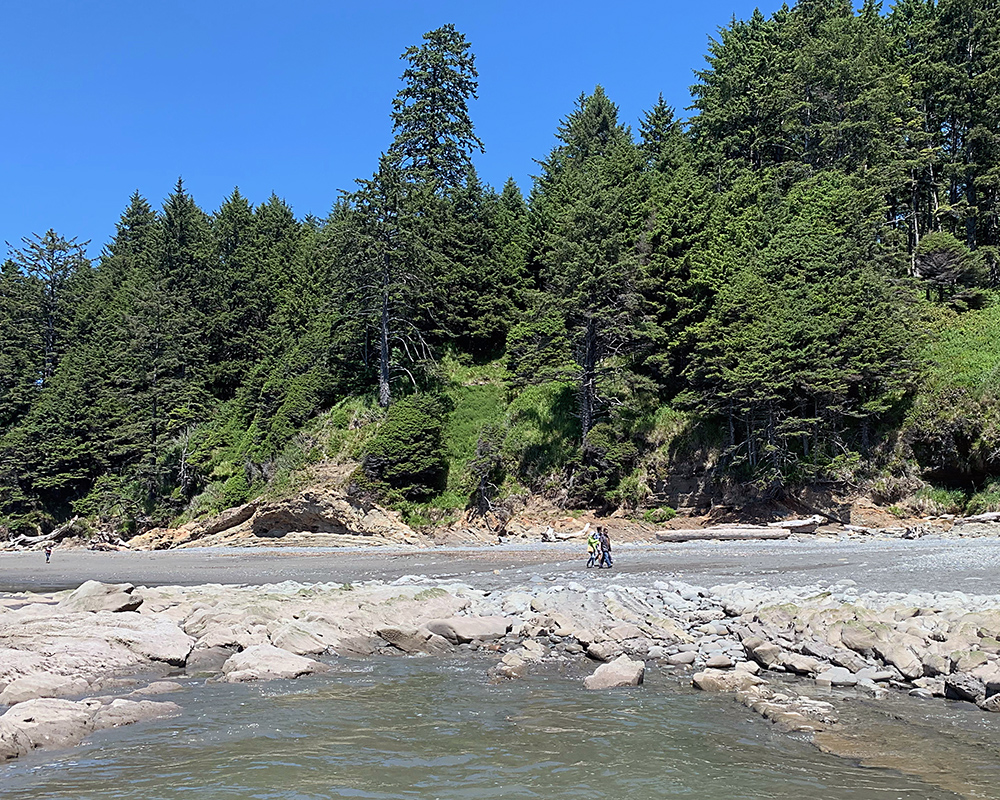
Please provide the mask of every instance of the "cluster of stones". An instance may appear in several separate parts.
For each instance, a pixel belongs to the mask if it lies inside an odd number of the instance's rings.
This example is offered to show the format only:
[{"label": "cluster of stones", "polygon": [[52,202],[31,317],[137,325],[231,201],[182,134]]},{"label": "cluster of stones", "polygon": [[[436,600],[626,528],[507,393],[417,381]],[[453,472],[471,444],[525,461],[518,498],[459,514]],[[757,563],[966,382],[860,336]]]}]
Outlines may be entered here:
[{"label": "cluster of stones", "polygon": [[[641,685],[647,666],[693,676],[692,684],[704,690],[735,692],[743,703],[787,730],[814,732],[834,723],[833,706],[767,681],[763,676],[780,673],[809,677],[819,687],[852,687],[877,698],[893,687],[916,694],[973,700],[989,711],[1000,707],[1000,599],[956,594],[860,595],[852,583],[771,590],[743,583],[704,588],[673,580],[641,586],[533,579],[526,585],[489,592],[465,584],[408,576],[389,583],[373,581],[355,585],[285,583],[267,586],[135,587],[88,582],[72,593],[0,597],[0,704],[13,706],[0,718],[0,761],[35,747],[69,743],[100,727],[177,710],[175,706],[125,697],[95,696],[129,676],[165,677],[175,673],[192,678],[238,682],[297,677],[331,669],[330,656],[366,656],[374,654],[444,655],[477,652],[489,655],[494,680],[516,679],[544,662],[601,662],[583,681],[588,690]],[[73,736],[28,735],[24,726],[44,716],[74,718]]]},{"label": "cluster of stones", "polygon": [[830,587],[813,586],[768,591],[745,583],[714,588],[713,594],[722,604],[749,659],[765,671],[790,673],[813,678],[819,686],[854,687],[876,698],[894,688],[922,698],[940,697],[974,702],[986,711],[1000,711],[1000,600],[994,596],[971,596],[961,592],[859,594],[852,580],[842,581]]}]

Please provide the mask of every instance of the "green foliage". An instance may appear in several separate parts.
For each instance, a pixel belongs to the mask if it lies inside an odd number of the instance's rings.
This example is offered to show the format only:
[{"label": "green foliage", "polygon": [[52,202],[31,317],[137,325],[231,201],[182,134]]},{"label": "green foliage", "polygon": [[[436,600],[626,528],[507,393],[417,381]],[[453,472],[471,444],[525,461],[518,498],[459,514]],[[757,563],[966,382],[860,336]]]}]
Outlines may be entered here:
[{"label": "green foliage", "polygon": [[966,513],[970,515],[1000,511],[1000,482],[993,482],[987,486],[984,490],[977,492],[970,497],[966,507]]},{"label": "green foliage", "polygon": [[669,521],[676,517],[676,510],[668,506],[663,506],[655,508],[648,509],[643,512],[643,518],[645,521],[657,524]]},{"label": "green foliage", "polygon": [[442,26],[405,51],[402,86],[392,105],[393,144],[356,191],[337,199],[327,219],[298,219],[278,196],[255,207],[236,190],[207,215],[179,181],[158,211],[134,193],[95,266],[79,244],[51,231],[25,240],[0,267],[0,516],[6,531],[49,527],[74,511],[129,531],[299,489],[327,466],[359,463],[355,488],[392,503],[417,525],[440,524],[467,508],[502,519],[505,502],[529,489],[567,506],[640,508],[672,476],[710,471],[719,484],[752,483],[766,495],[816,480],[867,485],[876,497],[903,510],[996,507],[1000,444],[1000,308],[991,293],[1000,281],[1000,20],[994,2],[900,0],[884,15],[877,4],[803,0],[766,17],[758,11],[719,30],[692,90],[696,114],[686,126],[660,97],[632,133],[603,87],[582,95],[562,121],[527,199],[511,179],[498,192],[478,179],[472,157],[483,150],[469,111],[479,81],[471,46],[453,25]]},{"label": "green foliage", "polygon": [[443,440],[444,418],[450,408],[446,398],[430,395],[414,395],[403,399],[390,406],[383,421],[368,446],[362,467],[363,474],[370,487],[407,500],[423,500],[439,492],[446,486],[448,464]]},{"label": "green foliage", "polygon": [[579,423],[574,414],[575,400],[573,383],[551,382],[526,388],[513,399],[508,410],[507,432],[503,449],[521,483],[533,489],[544,490],[548,479],[563,468],[579,454]]},{"label": "green foliage", "polygon": [[925,347],[922,360],[926,365],[924,382],[903,424],[903,437],[911,448],[926,478],[940,483],[961,486],[983,483],[1000,468],[1000,354],[996,346],[1000,332],[1000,303],[995,302],[981,311],[971,311],[961,315],[945,314],[937,324],[937,329]]}]

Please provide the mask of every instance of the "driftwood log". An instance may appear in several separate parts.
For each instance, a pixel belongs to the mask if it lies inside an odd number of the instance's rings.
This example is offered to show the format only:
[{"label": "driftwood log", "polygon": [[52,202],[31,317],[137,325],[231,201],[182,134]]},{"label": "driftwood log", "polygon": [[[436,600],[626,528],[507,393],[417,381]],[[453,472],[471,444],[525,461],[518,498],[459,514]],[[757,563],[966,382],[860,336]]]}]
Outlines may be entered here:
[{"label": "driftwood log", "polygon": [[962,518],[955,520],[954,525],[961,525],[969,523],[987,523],[1000,522],[1000,512],[989,512],[973,516]]},{"label": "driftwood log", "polygon": [[752,540],[763,539],[774,540],[787,539],[793,531],[784,528],[749,526],[717,526],[703,529],[683,529],[659,531],[655,535],[658,540],[664,542],[679,542],[709,540]]},{"label": "driftwood log", "polygon": [[47,543],[54,543],[59,541],[78,532],[76,529],[77,524],[80,520],[80,516],[75,516],[69,521],[51,531],[50,533],[37,536],[30,536],[23,534],[11,540],[11,543],[15,546],[27,547]]},{"label": "driftwood log", "polygon": [[768,527],[773,528],[782,528],[797,533],[814,533],[817,528],[824,522],[824,517],[817,515],[805,518],[785,520],[768,523]]}]

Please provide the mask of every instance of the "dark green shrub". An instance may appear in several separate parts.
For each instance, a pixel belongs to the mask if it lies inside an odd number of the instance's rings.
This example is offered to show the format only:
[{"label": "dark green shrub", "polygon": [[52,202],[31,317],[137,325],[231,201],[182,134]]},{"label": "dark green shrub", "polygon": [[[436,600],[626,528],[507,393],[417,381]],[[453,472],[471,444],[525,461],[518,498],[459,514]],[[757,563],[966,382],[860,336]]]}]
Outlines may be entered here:
[{"label": "dark green shrub", "polygon": [[415,395],[403,399],[390,406],[382,423],[370,443],[362,464],[362,471],[368,485],[355,480],[359,488],[375,489],[377,493],[394,494],[408,500],[425,499],[443,490],[447,482],[447,461],[443,440],[444,419],[449,410],[445,398],[431,395]]}]

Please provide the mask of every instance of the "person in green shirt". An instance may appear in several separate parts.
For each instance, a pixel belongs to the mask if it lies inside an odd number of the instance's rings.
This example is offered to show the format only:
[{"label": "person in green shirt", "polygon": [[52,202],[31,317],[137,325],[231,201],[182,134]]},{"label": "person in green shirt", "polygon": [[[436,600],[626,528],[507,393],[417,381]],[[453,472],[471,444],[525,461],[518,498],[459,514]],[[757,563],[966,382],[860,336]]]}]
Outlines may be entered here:
[{"label": "person in green shirt", "polygon": [[599,553],[599,542],[596,531],[595,529],[591,529],[588,535],[587,542],[589,559],[588,557],[587,568],[592,568],[596,563]]}]

